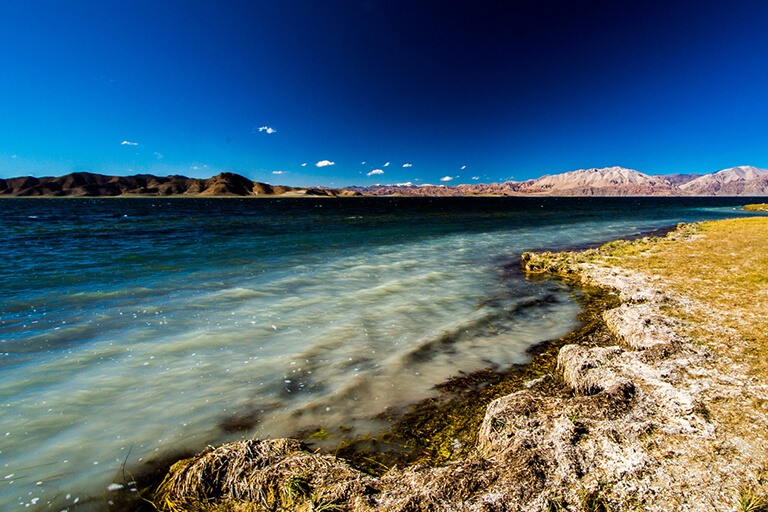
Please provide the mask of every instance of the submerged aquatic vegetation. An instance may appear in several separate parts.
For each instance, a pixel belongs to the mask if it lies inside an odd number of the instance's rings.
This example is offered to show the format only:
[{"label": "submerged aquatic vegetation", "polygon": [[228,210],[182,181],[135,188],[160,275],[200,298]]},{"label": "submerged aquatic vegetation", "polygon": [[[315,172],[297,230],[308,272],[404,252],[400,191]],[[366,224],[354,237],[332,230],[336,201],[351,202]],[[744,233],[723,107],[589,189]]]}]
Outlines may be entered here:
[{"label": "submerged aquatic vegetation", "polygon": [[388,410],[381,415],[393,424],[380,440],[363,439],[345,443],[334,452],[355,467],[375,475],[380,475],[395,464],[400,466],[414,463],[438,466],[466,455],[475,446],[477,435],[487,407],[493,400],[526,388],[535,387],[548,393],[557,394],[565,392],[561,380],[556,376],[557,356],[563,346],[574,343],[590,346],[601,345],[611,338],[602,319],[602,312],[618,304],[618,298],[606,290],[595,288],[585,288],[584,293],[577,298],[584,308],[579,317],[582,326],[575,331],[559,339],[541,343],[529,348],[531,360],[527,365],[517,365],[505,371],[486,369],[454,377],[437,386],[438,394],[413,405],[405,411]]}]

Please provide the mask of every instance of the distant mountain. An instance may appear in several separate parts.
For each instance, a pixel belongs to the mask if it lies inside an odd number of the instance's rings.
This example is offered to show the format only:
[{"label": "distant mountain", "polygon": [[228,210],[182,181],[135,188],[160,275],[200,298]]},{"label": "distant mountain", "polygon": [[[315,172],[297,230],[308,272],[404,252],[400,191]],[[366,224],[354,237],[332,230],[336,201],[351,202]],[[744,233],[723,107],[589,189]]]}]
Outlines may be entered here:
[{"label": "distant mountain", "polygon": [[584,169],[544,177],[520,183],[518,192],[531,195],[582,196],[638,196],[661,195],[682,195],[681,191],[674,185],[662,178],[652,177],[634,170],[617,167]]},{"label": "distant mountain", "polygon": [[340,189],[276,186],[254,181],[234,173],[222,173],[207,179],[199,179],[176,175],[161,177],[151,175],[111,176],[82,172],[59,177],[22,177],[0,180],[0,196],[30,197],[41,196],[64,197],[143,196],[221,196],[242,197],[281,196],[285,197],[318,196],[386,195],[391,196],[473,196],[477,195],[518,196],[755,196],[768,195],[768,170],[747,166],[740,166],[704,175],[693,174],[659,175],[652,176],[630,169],[617,167],[582,169],[520,182],[510,181],[504,183],[448,185],[380,185]]},{"label": "distant mountain", "polygon": [[503,183],[460,185],[454,187],[430,185],[412,186],[377,186],[351,189],[365,194],[384,195],[428,196],[477,195],[545,196],[635,196],[662,195],[666,196],[685,195],[677,186],[658,176],[649,176],[634,170],[617,167],[599,169],[583,169],[521,182],[510,181]]},{"label": "distant mountain", "polygon": [[660,179],[664,179],[670,183],[678,186],[691,181],[702,176],[701,174],[672,174],[668,175],[653,175],[650,177]]},{"label": "distant mountain", "polygon": [[757,196],[768,195],[768,170],[747,166],[740,166],[704,175],[696,174],[648,175],[634,170],[618,167],[582,169],[520,182],[513,182],[450,186],[422,185],[356,187],[350,188],[363,194],[382,195],[429,196],[485,195],[532,196],[707,196],[715,195],[732,196]]},{"label": "distant mountain", "polygon": [[679,186],[687,195],[748,196],[757,196],[768,195],[768,170],[756,168],[751,166],[738,166],[702,176]]},{"label": "distant mountain", "polygon": [[0,196],[29,197],[104,197],[127,196],[232,196],[237,197],[260,196],[347,196],[358,195],[355,191],[323,188],[300,188],[281,186],[274,186],[264,183],[254,182],[240,175],[232,173],[223,173],[207,179],[199,179],[176,175],[161,177],[151,175],[119,176],[109,176],[84,172],[79,172],[59,177],[23,177],[7,179],[0,179]]}]

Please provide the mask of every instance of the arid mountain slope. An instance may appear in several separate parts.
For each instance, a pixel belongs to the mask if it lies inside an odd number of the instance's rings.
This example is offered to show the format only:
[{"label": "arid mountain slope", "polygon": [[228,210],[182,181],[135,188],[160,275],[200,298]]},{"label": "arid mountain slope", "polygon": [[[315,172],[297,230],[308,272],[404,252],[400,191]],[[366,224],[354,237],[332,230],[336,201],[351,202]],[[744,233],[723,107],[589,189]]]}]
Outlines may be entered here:
[{"label": "arid mountain slope", "polygon": [[756,168],[751,166],[738,166],[702,176],[680,186],[683,191],[690,195],[747,196],[755,196],[768,195],[768,170]]},{"label": "arid mountain slope", "polygon": [[618,167],[582,169],[520,182],[509,181],[504,183],[478,184],[450,186],[440,185],[379,185],[368,187],[350,187],[349,189],[372,195],[439,196],[478,195],[545,196],[709,196],[713,195],[734,196],[757,196],[768,195],[768,170],[745,166],[741,166],[704,175],[695,174],[649,175],[630,169]]},{"label": "arid mountain slope", "polygon": [[642,195],[681,195],[680,190],[665,179],[655,178],[637,171],[620,167],[611,167],[600,169],[582,169],[578,170],[527,181],[520,184],[518,191],[527,194],[540,194],[566,196],[619,196]]},{"label": "arid mountain slope", "polygon": [[617,167],[582,169],[520,182],[510,181],[504,183],[447,185],[377,185],[366,187],[348,187],[344,189],[304,188],[271,185],[253,181],[235,173],[223,173],[207,179],[190,178],[178,175],[159,177],[151,175],[111,176],[82,172],[59,177],[20,177],[0,180],[0,196],[33,197],[47,196],[59,197],[144,196],[230,196],[239,197],[262,196],[340,196],[367,195],[428,196],[432,197],[489,195],[524,196],[768,196],[768,170],[747,166],[740,166],[705,175],[685,174],[651,176],[631,169]]},{"label": "arid mountain slope", "polygon": [[367,194],[384,195],[433,196],[469,195],[558,196],[631,196],[636,195],[671,196],[684,194],[677,186],[659,176],[649,176],[634,170],[618,167],[585,169],[560,174],[544,176],[537,179],[520,182],[509,181],[504,183],[458,185],[454,187],[429,185],[385,186],[377,186],[361,188],[351,186],[351,189]]},{"label": "arid mountain slope", "polygon": [[650,177],[657,179],[663,179],[674,185],[679,186],[683,184],[691,181],[704,175],[701,174],[670,174],[668,175],[653,175]]},{"label": "arid mountain slope", "polygon": [[232,173],[223,173],[207,179],[198,179],[175,175],[163,177],[157,177],[152,175],[118,176],[109,176],[83,172],[57,177],[23,177],[7,179],[0,179],[0,196],[31,197],[104,197],[127,196],[234,196],[238,197],[259,196],[347,196],[358,195],[355,191],[321,188],[298,188],[272,185],[252,181],[240,175]]}]

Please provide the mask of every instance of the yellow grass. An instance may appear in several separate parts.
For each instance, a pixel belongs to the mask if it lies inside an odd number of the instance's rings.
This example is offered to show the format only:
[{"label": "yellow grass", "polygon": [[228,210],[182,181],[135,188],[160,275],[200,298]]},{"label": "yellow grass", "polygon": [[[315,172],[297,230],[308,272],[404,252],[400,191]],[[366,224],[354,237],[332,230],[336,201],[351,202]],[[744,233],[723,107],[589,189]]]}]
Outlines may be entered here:
[{"label": "yellow grass", "polygon": [[[656,278],[659,287],[692,299],[693,303],[685,310],[672,313],[683,318],[696,338],[720,346],[729,346],[728,339],[743,342],[738,345],[749,353],[763,353],[768,346],[768,316],[765,309],[768,304],[768,218],[758,217],[702,223],[697,230],[681,240],[664,240],[648,243],[634,243],[608,251],[607,260],[629,269],[639,271]],[[768,362],[763,358],[750,358],[755,368],[768,374]]]},{"label": "yellow grass", "polygon": [[[613,265],[640,272],[655,279],[654,286],[680,296],[680,304],[669,308],[668,314],[681,320],[687,335],[695,342],[707,347],[714,355],[713,362],[725,379],[732,377],[740,392],[725,395],[714,393],[704,405],[720,432],[729,432],[732,439],[748,441],[754,446],[768,447],[766,439],[768,400],[764,391],[768,385],[768,217],[756,217],[709,222],[683,228],[684,235],[673,239],[607,244],[597,257]],[[768,476],[748,482],[739,497],[739,510],[768,511]],[[753,453],[756,459],[765,461],[767,453]],[[768,475],[768,465],[764,462],[762,473]]]}]

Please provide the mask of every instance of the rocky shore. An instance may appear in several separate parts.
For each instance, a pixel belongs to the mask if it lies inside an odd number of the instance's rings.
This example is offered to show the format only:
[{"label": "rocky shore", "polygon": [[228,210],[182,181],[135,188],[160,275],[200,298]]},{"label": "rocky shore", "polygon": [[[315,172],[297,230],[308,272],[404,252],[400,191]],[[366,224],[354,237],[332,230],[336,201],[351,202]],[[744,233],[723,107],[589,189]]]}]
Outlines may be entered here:
[{"label": "rocky shore", "polygon": [[298,440],[245,440],[211,449],[175,464],[151,499],[160,510],[508,511],[691,510],[766,510],[766,438],[768,390],[764,376],[749,363],[749,339],[719,320],[716,312],[705,300],[670,289],[661,277],[623,265],[626,253],[642,260],[661,246],[680,251],[708,235],[697,225],[681,226],[663,239],[616,243],[583,252],[523,254],[525,271],[554,273],[581,285],[606,289],[616,300],[588,336],[569,338],[553,358],[552,370],[524,383],[518,391],[494,400],[485,411],[475,445],[459,458],[438,467],[415,465],[392,468],[379,477],[355,469],[338,457],[312,452]]}]

